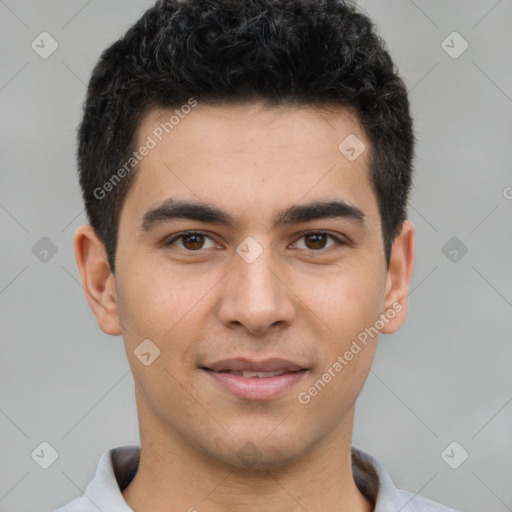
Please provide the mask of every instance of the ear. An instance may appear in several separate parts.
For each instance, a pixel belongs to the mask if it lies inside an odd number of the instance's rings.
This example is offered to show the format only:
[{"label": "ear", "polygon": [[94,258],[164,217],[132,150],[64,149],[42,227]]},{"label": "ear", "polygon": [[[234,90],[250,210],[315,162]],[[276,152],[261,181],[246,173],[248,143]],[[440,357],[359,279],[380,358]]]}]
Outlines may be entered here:
[{"label": "ear", "polygon": [[407,315],[408,305],[408,298],[409,288],[415,261],[415,242],[414,238],[415,230],[413,223],[408,220],[403,222],[401,230],[393,242],[388,271],[386,286],[384,309],[381,313],[386,316],[387,321],[380,332],[384,334],[389,334],[398,330],[404,323]]},{"label": "ear", "polygon": [[118,317],[116,298],[114,277],[110,269],[104,245],[90,225],[82,225],[76,230],[74,238],[74,248],[76,261],[86,298],[91,309],[96,317],[99,328],[107,334],[115,336],[120,335],[122,332]]}]

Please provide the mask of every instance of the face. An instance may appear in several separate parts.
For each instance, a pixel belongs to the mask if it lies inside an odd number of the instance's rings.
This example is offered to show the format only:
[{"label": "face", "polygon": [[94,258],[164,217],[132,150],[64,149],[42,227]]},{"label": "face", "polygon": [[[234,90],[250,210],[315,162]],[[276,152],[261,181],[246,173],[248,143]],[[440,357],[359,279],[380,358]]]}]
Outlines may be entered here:
[{"label": "face", "polygon": [[[139,126],[137,148],[147,144],[148,136],[156,143],[139,162],[135,181],[127,196],[120,217],[115,277],[109,276],[97,315],[101,329],[111,334],[122,334],[136,385],[141,432],[161,432],[172,442],[194,448],[207,458],[232,465],[271,468],[297,459],[324,440],[350,436],[355,401],[371,368],[378,332],[392,332],[400,326],[405,316],[406,290],[412,268],[412,226],[395,240],[390,267],[386,267],[378,206],[368,173],[369,144],[353,112],[339,107],[330,111],[285,107],[264,110],[257,104],[219,107],[198,104],[167,133],[157,130],[174,112],[153,109]],[[352,133],[367,147],[355,160],[339,150],[340,143]]]}]

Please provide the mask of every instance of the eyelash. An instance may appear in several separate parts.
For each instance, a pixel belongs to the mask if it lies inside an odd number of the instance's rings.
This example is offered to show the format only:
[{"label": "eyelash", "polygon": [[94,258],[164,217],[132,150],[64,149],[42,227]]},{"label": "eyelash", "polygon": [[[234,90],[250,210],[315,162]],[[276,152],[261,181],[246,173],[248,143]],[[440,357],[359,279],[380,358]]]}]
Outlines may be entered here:
[{"label": "eyelash", "polygon": [[[206,232],[200,231],[186,231],[178,233],[174,236],[163,245],[168,246],[173,244],[176,240],[181,239],[187,236],[194,235],[199,235],[212,239]],[[313,234],[320,235],[326,235],[336,242],[337,247],[349,245],[349,243],[342,240],[329,232],[323,231],[311,231],[301,235],[297,241],[303,238]],[[327,250],[335,246],[331,246],[324,249],[309,249],[310,252],[316,253],[320,253]],[[202,252],[202,249],[195,250],[181,249],[189,253]]]}]

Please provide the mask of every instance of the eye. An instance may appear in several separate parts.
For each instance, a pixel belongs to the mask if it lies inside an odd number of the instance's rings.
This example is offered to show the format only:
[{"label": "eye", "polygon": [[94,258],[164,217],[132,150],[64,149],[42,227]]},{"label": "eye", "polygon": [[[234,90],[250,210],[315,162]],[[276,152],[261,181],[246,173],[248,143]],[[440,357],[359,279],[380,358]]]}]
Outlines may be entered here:
[{"label": "eye", "polygon": [[[173,245],[190,252],[197,252],[203,249],[213,248],[217,245],[206,233],[199,231],[180,232],[174,236],[163,245]],[[327,232],[310,232],[301,236],[299,240],[305,239],[304,247],[297,248],[315,251],[320,251],[336,245],[348,245],[337,237]],[[329,238],[335,242],[330,245],[326,245]],[[205,240],[210,240],[210,245],[205,244]],[[299,243],[296,241],[295,246]]]},{"label": "eye", "polygon": [[[215,247],[215,244],[211,238],[205,233],[197,231],[192,231],[186,232],[179,233],[166,242],[165,245],[174,245],[176,241],[180,241],[182,245],[180,248],[190,251],[197,251],[201,249]],[[212,245],[205,247],[205,239],[211,239]]]},{"label": "eye", "polygon": [[[334,245],[346,245],[346,242],[341,241],[338,237],[326,232],[310,232],[301,236],[299,240],[304,239],[305,241],[305,247],[298,247],[308,249],[316,251],[325,249]],[[334,243],[326,247],[326,243],[329,238],[334,241]]]}]

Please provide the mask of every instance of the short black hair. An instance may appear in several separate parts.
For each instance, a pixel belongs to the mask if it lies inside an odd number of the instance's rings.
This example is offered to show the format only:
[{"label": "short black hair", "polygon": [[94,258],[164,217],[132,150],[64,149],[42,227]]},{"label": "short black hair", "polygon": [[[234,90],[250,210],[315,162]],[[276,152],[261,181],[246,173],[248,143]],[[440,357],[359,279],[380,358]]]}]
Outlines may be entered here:
[{"label": "short black hair", "polygon": [[[136,132],[142,118],[149,108],[175,108],[190,103],[191,99],[208,104],[227,104],[258,100],[269,106],[289,105],[322,107],[332,103],[355,109],[370,145],[370,179],[376,194],[381,218],[386,260],[388,265],[392,244],[406,217],[407,200],[410,187],[415,139],[406,88],[382,40],[371,21],[350,0],[158,0],[122,37],[103,52],[93,71],[88,87],[83,116],[78,132],[77,153],[81,188],[89,222],[105,246],[111,271],[114,271],[120,212],[135,175],[137,165],[134,158]],[[125,164],[132,161],[133,171]]]}]

